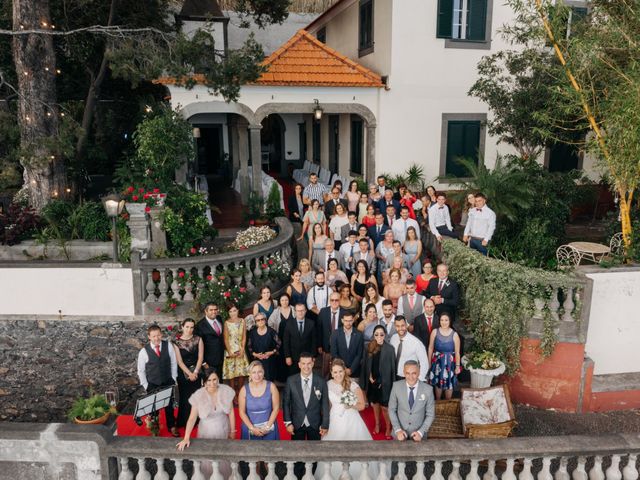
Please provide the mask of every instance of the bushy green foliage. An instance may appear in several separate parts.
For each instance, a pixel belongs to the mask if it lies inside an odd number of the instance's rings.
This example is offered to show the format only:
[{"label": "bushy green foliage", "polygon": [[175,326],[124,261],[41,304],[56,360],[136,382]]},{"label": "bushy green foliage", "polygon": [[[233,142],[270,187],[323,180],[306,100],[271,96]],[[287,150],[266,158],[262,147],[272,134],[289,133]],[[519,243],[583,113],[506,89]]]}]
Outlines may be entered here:
[{"label": "bushy green foliage", "polygon": [[111,223],[101,203],[90,201],[77,204],[64,200],[53,200],[42,209],[41,215],[44,220],[49,238],[69,240],[78,239],[101,241],[106,241],[110,239]]},{"label": "bushy green foliage", "polygon": [[285,212],[281,207],[281,197],[278,183],[274,181],[271,186],[266,202],[265,209],[265,214],[268,219],[272,221],[279,216],[284,216]]},{"label": "bushy green foliage", "polygon": [[[512,373],[519,368],[521,340],[528,336],[528,322],[534,311],[534,299],[549,299],[551,292],[550,287],[565,288],[576,286],[579,282],[573,275],[556,272],[549,272],[482,256],[459,241],[446,239],[443,243],[446,261],[449,267],[451,276],[459,282],[463,290],[461,314],[468,324],[478,350],[486,350],[492,352],[505,361],[508,372]],[[544,331],[541,340],[541,349],[544,356],[548,356],[553,352],[557,339],[554,327],[554,321],[551,315],[546,315],[544,321]]]},{"label": "bushy green foliage", "polygon": [[[640,263],[640,203],[636,202],[635,208],[631,208],[631,218],[632,226],[631,243],[624,253],[621,258],[617,259],[620,263],[625,260],[628,260],[635,263]],[[609,212],[605,218],[606,232],[606,244],[609,244],[611,237],[620,231],[619,211]]]},{"label": "bushy green foliage", "polygon": [[88,398],[81,397],[77,398],[70,410],[68,412],[67,417],[72,421],[77,418],[84,421],[93,420],[101,417],[107,413],[113,411],[112,407],[108,403],[105,396],[101,394],[95,394]]},{"label": "bushy green foliage", "polygon": [[184,256],[190,252],[191,248],[199,246],[206,237],[215,237],[217,231],[209,226],[206,214],[207,202],[201,194],[176,185],[168,192],[164,214],[164,229],[167,234],[168,248],[170,256]]}]

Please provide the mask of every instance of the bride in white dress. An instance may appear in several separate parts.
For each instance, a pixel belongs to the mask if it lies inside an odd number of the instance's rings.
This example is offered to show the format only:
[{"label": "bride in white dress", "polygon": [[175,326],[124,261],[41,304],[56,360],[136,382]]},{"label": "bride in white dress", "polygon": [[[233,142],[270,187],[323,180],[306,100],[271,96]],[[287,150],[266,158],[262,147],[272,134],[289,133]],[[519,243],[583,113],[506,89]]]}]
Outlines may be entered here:
[{"label": "bride in white dress", "polygon": [[[359,412],[365,408],[365,400],[363,391],[356,382],[351,380],[346,374],[346,366],[340,358],[332,361],[331,373],[332,379],[327,382],[330,405],[330,420],[328,432],[321,440],[326,441],[360,441],[373,440],[371,435]],[[341,403],[341,397],[345,390],[351,391],[357,399],[356,405],[348,406]],[[352,462],[349,469],[352,478],[358,478],[362,467],[361,462]],[[334,478],[338,478],[342,469],[342,464],[338,462],[331,462],[331,473]],[[316,478],[322,478],[324,471],[328,464],[321,464],[316,473]],[[377,471],[377,466],[369,465],[369,472]]]}]

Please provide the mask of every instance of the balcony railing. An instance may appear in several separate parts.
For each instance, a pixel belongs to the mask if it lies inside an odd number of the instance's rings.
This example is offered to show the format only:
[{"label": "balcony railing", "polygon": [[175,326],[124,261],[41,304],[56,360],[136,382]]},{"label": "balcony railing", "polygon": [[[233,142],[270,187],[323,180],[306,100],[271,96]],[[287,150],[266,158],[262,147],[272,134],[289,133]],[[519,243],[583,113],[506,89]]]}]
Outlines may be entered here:
[{"label": "balcony railing", "polygon": [[[277,237],[269,242],[244,250],[207,255],[182,258],[150,259],[140,260],[138,256],[132,254],[132,265],[134,280],[134,297],[136,301],[136,313],[152,312],[156,308],[164,303],[171,297],[184,302],[192,302],[196,297],[198,288],[202,288],[206,276],[224,272],[228,273],[239,272],[231,277],[236,285],[243,284],[249,292],[254,289],[256,281],[268,273],[268,265],[265,270],[262,266],[270,255],[279,254],[281,259],[289,259],[291,255],[291,244],[293,236],[293,227],[287,218],[280,217],[275,219],[279,229]],[[196,280],[181,286],[178,280],[180,272],[187,273]]]},{"label": "balcony railing", "polygon": [[[611,435],[598,437],[580,436],[535,437],[477,440],[427,440],[418,444],[409,442],[314,442],[194,440],[185,452],[175,451],[175,440],[159,438],[128,438],[116,437],[108,444],[106,453],[110,458],[110,464],[118,470],[118,480],[162,479],[223,480],[222,470],[230,468],[232,479],[246,478],[256,480],[260,478],[294,480],[294,463],[302,461],[305,480],[314,478],[344,480],[385,480],[392,477],[392,468],[396,479],[433,480],[534,480],[638,480],[637,456],[640,451],[640,435]],[[213,473],[205,477],[199,469],[205,463],[209,464]],[[313,462],[319,463],[314,477]]]}]

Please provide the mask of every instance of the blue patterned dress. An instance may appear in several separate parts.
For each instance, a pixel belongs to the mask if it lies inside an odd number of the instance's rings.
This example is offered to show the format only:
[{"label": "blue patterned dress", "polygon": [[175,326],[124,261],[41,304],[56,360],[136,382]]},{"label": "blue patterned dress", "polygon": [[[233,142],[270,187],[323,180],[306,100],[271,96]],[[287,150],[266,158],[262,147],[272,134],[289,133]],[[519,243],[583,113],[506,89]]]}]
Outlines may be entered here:
[{"label": "blue patterned dress", "polygon": [[457,378],[455,374],[455,348],[454,339],[455,331],[452,330],[448,336],[443,336],[438,328],[436,335],[434,346],[434,351],[432,355],[428,383],[434,387],[443,390],[453,389],[457,382]]}]

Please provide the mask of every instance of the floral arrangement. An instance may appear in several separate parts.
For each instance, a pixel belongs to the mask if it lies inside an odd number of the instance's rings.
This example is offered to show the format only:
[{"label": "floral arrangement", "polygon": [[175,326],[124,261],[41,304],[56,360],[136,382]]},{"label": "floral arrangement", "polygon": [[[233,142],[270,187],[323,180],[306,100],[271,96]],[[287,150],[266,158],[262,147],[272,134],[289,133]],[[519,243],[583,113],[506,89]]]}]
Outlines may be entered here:
[{"label": "floral arrangement", "polygon": [[195,256],[200,256],[207,255],[215,253],[206,247],[201,246],[197,247],[195,246],[190,248],[189,252],[186,253],[186,257]]},{"label": "floral arrangement", "polygon": [[340,403],[346,407],[346,408],[350,408],[355,406],[357,403],[357,397],[353,392],[349,390],[345,390],[342,394],[340,398]]},{"label": "floral arrangement", "polygon": [[[233,303],[241,309],[247,304],[247,292],[246,287],[236,285],[232,283],[229,275],[224,273],[213,275],[208,275],[205,279],[203,287],[198,290],[196,299],[198,304],[202,306],[209,302],[213,302],[217,304],[221,307],[228,303]],[[219,308],[224,319],[227,318],[226,308]]]},{"label": "floral arrangement", "polygon": [[291,267],[287,260],[283,259],[279,252],[275,252],[277,253],[271,254],[264,258],[264,263],[259,264],[262,270],[264,271],[268,269],[267,274],[269,278],[282,280],[289,279]]},{"label": "floral arrangement", "polygon": [[129,186],[124,193],[124,198],[127,203],[145,203],[147,207],[145,211],[149,212],[151,207],[156,205],[160,206],[164,205],[166,194],[160,192],[160,188],[154,188],[150,191],[149,191],[142,187]]},{"label": "floral arrangement", "polygon": [[494,353],[486,350],[479,352],[473,352],[469,353],[464,356],[464,364],[466,368],[489,370],[493,370],[501,367],[503,363]]},{"label": "floral arrangement", "polygon": [[242,250],[251,247],[263,244],[274,239],[277,235],[274,230],[267,226],[256,227],[252,226],[245,230],[239,231],[231,245],[232,249],[237,250]]}]

